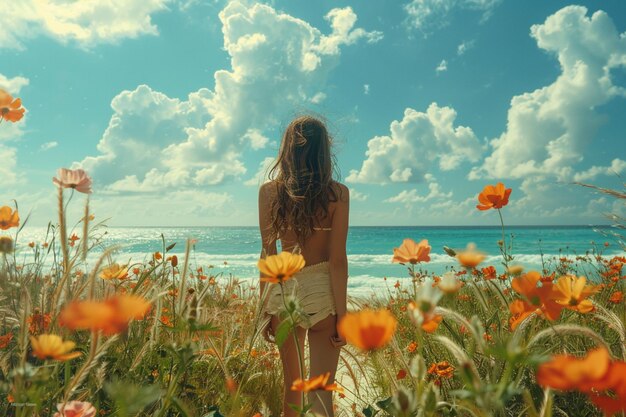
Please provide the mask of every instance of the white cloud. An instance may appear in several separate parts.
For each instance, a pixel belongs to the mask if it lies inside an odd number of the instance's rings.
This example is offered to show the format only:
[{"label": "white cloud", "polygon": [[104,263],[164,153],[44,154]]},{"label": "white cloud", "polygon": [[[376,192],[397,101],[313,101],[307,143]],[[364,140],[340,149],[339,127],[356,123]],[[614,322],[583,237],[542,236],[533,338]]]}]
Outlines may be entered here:
[{"label": "white cloud", "polygon": [[419,182],[424,180],[432,162],[438,162],[439,168],[445,171],[455,169],[465,160],[476,162],[481,156],[481,145],[471,128],[463,126],[454,126],[456,111],[449,107],[440,107],[433,102],[424,113],[410,108],[406,109],[402,120],[390,123],[390,136],[378,136],[369,140],[365,159],[360,170],[352,170],[345,181],[356,183]]},{"label": "white cloud", "polygon": [[0,178],[2,178],[2,188],[5,188],[16,183],[18,179],[16,172],[17,151],[16,148],[4,145],[0,141],[0,161],[3,161],[0,165]]},{"label": "white cloud", "polygon": [[450,199],[454,193],[451,192],[445,193],[441,190],[441,186],[431,174],[426,174],[425,177],[428,182],[428,193],[424,195],[420,195],[417,189],[404,190],[395,196],[389,198],[383,201],[389,203],[402,203],[408,206],[410,206],[415,203],[423,203],[432,200]]},{"label": "white cloud", "polygon": [[135,91],[122,91],[111,103],[114,113],[98,147],[100,155],[83,159],[82,165],[94,175],[95,180],[110,186],[111,190],[121,191],[126,187],[138,191],[152,191],[164,186],[214,185],[247,173],[240,156],[245,149],[262,149],[269,141],[261,132],[278,125],[282,117],[292,113],[294,107],[318,93],[340,52],[339,46],[353,43],[362,38],[372,42],[378,35],[353,27],[357,17],[350,8],[332,10],[327,16],[332,28],[331,35],[325,35],[304,21],[276,11],[270,6],[259,4],[250,7],[233,0],[220,12],[225,50],[230,55],[232,71],[219,70],[214,73],[215,86],[213,91],[204,88],[190,94],[186,100],[171,98],[146,86],[139,86]]},{"label": "white cloud", "polygon": [[363,87],[363,91],[365,95],[369,95],[370,91],[370,85],[368,84],[364,84]]},{"label": "white cloud", "polygon": [[[474,168],[469,175],[470,179],[487,177],[500,179],[539,176],[555,178],[562,181],[570,181],[575,174],[575,165],[583,161],[585,149],[595,136],[597,129],[606,119],[595,110],[616,97],[626,97],[626,89],[613,83],[612,70],[626,66],[626,35],[620,35],[610,17],[602,11],[597,11],[590,17],[586,16],[587,8],[579,6],[568,6],[549,16],[543,24],[532,26],[531,33],[540,48],[557,56],[561,67],[561,73],[552,84],[529,93],[524,93],[513,98],[508,113],[507,130],[491,142],[492,152],[480,167]],[[578,178],[596,175],[593,168]]]},{"label": "white cloud", "polygon": [[12,77],[14,78],[9,78],[2,74],[0,74],[0,88],[8,92],[13,95],[19,94],[21,88],[27,86],[29,83],[29,79],[20,76]]},{"label": "white cloud", "polygon": [[245,181],[243,185],[252,186],[259,186],[267,181],[268,181],[268,176],[269,172],[275,161],[275,158],[271,157],[265,157],[261,162],[258,170],[256,174],[251,178]]},{"label": "white cloud", "polygon": [[326,94],[322,92],[318,92],[310,99],[311,103],[316,104],[318,104],[325,100],[327,96],[326,95]]},{"label": "white cloud", "polygon": [[0,14],[0,48],[24,48],[23,41],[41,34],[49,36],[63,43],[73,41],[86,48],[99,43],[113,43],[125,38],[134,38],[146,34],[155,35],[159,31],[152,21],[152,15],[165,9],[170,0],[143,0],[139,1],[117,0],[83,0],[79,1],[57,0],[22,0],[6,2]]},{"label": "white cloud", "polygon": [[444,58],[436,68],[436,73],[439,74],[439,73],[447,71],[448,67],[447,66],[447,62]]},{"label": "white cloud", "polygon": [[489,18],[501,0],[413,0],[404,6],[407,16],[408,24],[413,28],[426,32],[432,29],[440,28],[449,24],[449,14],[454,10],[472,10],[482,12],[481,20],[485,20]]},{"label": "white cloud", "polygon": [[626,170],[626,161],[617,158],[612,161],[610,166],[603,167],[599,166],[593,166],[585,171],[581,172],[575,174],[573,180],[579,182],[586,181],[594,179],[600,175],[619,175]]},{"label": "white cloud", "polygon": [[58,142],[54,141],[50,141],[50,142],[43,143],[40,147],[40,150],[45,151],[49,150],[58,146]]},{"label": "white cloud", "polygon": [[457,55],[460,56],[464,55],[467,51],[473,48],[475,44],[475,40],[472,40],[468,41],[464,41],[460,44],[458,45],[457,50]]},{"label": "white cloud", "polygon": [[369,195],[360,192],[352,188],[349,189],[350,199],[353,201],[357,201],[362,202],[367,200],[369,196]]}]

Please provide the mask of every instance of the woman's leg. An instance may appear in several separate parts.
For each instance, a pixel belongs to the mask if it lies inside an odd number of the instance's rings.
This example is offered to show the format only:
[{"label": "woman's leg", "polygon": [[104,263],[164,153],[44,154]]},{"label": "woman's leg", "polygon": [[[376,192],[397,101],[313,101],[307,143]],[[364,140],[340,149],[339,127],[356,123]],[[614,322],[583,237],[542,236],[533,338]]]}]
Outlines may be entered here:
[{"label": "woman's leg", "polygon": [[[334,382],[340,352],[340,348],[334,347],[331,343],[330,338],[336,334],[336,315],[330,315],[310,328],[308,333],[310,356],[310,376],[315,377],[330,372],[330,377],[327,383],[329,384]],[[332,402],[332,391],[318,391],[310,394],[309,400],[312,405],[312,411],[321,415],[330,417],[334,416],[334,412]]]},{"label": "woman's leg", "polygon": [[[300,378],[299,360],[293,333],[289,335],[283,344],[279,349],[280,355],[283,367],[284,381],[283,412],[283,417],[297,417],[299,414],[289,407],[290,403],[302,408],[301,397],[301,393],[296,391],[291,391],[291,387],[294,380]],[[304,356],[304,343],[306,332],[302,327],[296,327],[296,333],[301,352]],[[275,314],[272,318],[272,329],[277,329],[281,321]],[[306,371],[303,376],[306,377]]]}]

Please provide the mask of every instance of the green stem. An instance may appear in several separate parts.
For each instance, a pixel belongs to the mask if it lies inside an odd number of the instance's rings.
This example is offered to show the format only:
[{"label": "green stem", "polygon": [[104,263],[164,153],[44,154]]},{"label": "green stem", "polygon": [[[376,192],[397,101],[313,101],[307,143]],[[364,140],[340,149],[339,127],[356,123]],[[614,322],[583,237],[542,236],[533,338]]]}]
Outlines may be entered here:
[{"label": "green stem", "polygon": [[503,218],[500,209],[497,209],[499,216],[501,224],[502,236],[502,244],[501,249],[503,256],[504,265],[508,270],[508,259],[506,245],[505,236],[505,232]]},{"label": "green stem", "polygon": [[[300,377],[304,381],[304,366],[302,353],[300,349],[297,333],[296,324],[291,311],[290,310],[287,305],[286,300],[284,293],[284,287],[282,282],[280,282],[281,288],[281,294],[284,307],[288,314],[291,321],[292,327],[292,331],[298,357],[298,361]],[[302,408],[304,410],[305,402],[305,394],[302,390],[301,394]]]}]

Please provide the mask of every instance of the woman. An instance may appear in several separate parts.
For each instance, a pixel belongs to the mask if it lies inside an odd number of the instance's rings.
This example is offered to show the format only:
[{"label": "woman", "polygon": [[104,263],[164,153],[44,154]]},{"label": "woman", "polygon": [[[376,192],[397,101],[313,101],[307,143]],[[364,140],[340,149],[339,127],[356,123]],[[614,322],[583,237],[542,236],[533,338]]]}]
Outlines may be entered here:
[{"label": "woman", "polygon": [[[259,218],[263,249],[262,256],[277,254],[276,241],[280,240],[283,251],[299,250],[307,265],[284,285],[286,295],[295,292],[304,315],[295,330],[300,352],[304,352],[304,341],[308,334],[310,367],[310,376],[313,377],[330,372],[329,384],[334,381],[341,346],[345,345],[345,340],[337,333],[337,323],[346,314],[346,300],[348,269],[347,265],[346,244],[348,227],[349,195],[347,187],[333,180],[334,165],[331,150],[331,139],[324,124],[313,117],[303,116],[292,121],[284,133],[278,157],[270,172],[271,181],[261,186],[259,194]],[[301,408],[301,394],[290,389],[294,380],[300,378],[299,361],[294,338],[291,334],[279,349],[284,372],[284,388],[283,411],[285,417],[298,415],[288,404],[294,404]],[[280,322],[280,313],[282,305],[281,286],[272,283],[266,296],[264,312],[272,318],[264,332],[265,338],[271,342]],[[324,415],[333,416],[332,392],[318,391],[309,396],[312,411]],[[265,283],[261,282],[260,288],[261,294],[265,294]]]}]

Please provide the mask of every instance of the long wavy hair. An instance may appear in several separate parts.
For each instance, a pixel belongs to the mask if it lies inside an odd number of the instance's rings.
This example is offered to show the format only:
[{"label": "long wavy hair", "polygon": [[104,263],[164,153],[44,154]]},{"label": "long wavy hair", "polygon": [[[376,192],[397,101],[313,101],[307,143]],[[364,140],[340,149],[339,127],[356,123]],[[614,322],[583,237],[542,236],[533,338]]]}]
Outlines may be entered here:
[{"label": "long wavy hair", "polygon": [[329,215],[329,203],[338,200],[333,178],[336,166],[334,156],[331,151],[332,140],[324,123],[318,119],[311,116],[301,116],[293,120],[285,130],[277,159],[269,172],[269,178],[276,184],[277,190],[276,196],[271,205],[271,224],[274,237],[278,238],[290,228],[294,231],[301,246],[313,232],[314,228],[319,226],[318,222]]}]

